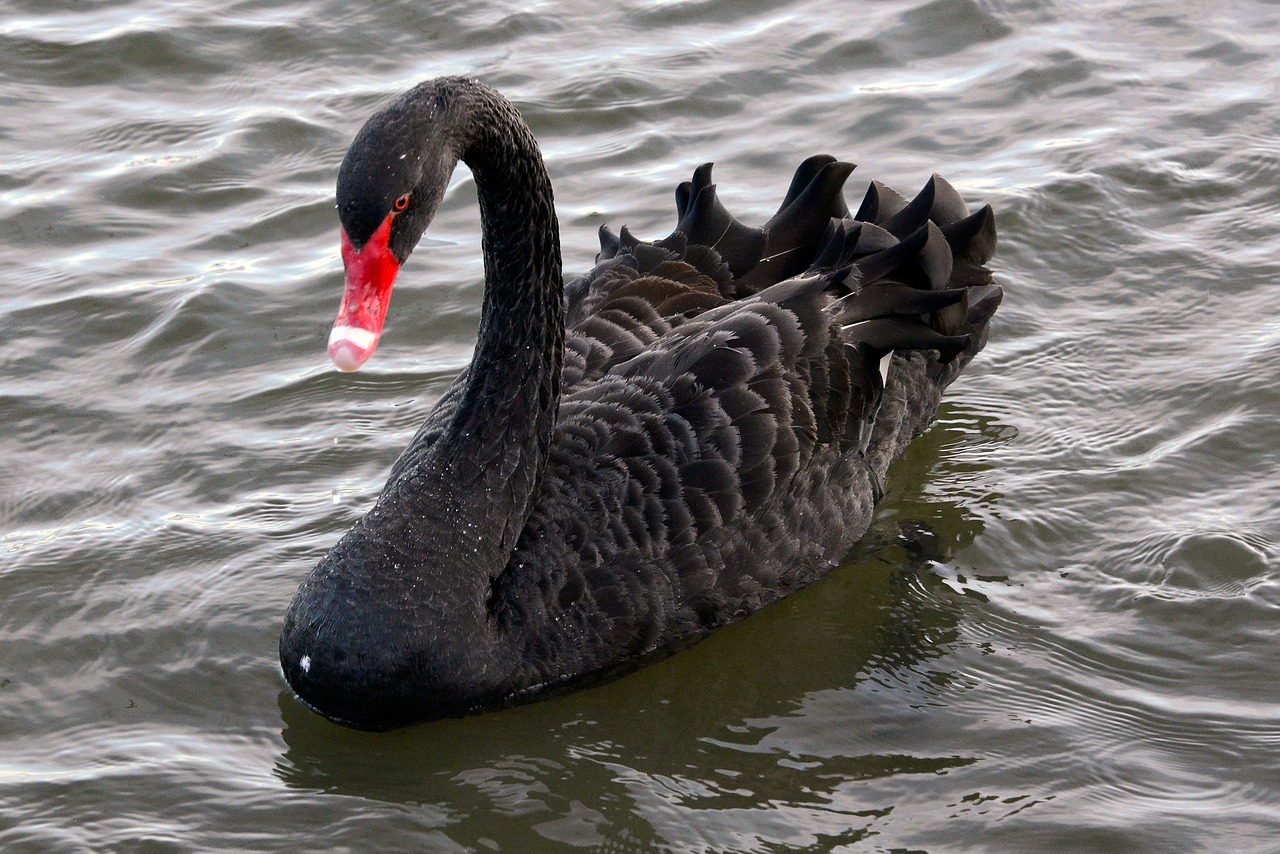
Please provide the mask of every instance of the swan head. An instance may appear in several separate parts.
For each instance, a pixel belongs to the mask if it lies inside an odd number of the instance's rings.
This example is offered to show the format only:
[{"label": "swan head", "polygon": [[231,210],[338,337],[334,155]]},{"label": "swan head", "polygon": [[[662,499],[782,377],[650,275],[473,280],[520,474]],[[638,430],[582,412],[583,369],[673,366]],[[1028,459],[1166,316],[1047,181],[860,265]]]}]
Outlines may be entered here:
[{"label": "swan head", "polygon": [[345,279],[344,296],[328,342],[329,354],[339,371],[355,371],[372,355],[378,344],[396,277],[438,210],[451,174],[459,158],[446,105],[422,104],[431,93],[413,89],[375,113],[357,133],[338,171],[337,204]]}]

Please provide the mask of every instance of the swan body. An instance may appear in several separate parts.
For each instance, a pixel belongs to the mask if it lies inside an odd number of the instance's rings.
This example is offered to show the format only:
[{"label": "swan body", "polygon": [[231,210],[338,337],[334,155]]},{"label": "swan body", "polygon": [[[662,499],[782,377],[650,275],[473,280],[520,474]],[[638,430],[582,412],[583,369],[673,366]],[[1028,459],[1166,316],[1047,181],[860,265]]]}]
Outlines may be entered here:
[{"label": "swan body", "polygon": [[777,214],[759,229],[739,223],[719,204],[707,164],[676,190],[678,223],[670,237],[649,243],[603,229],[596,268],[565,286],[551,188],[535,141],[514,107],[495,91],[472,80],[445,78],[422,83],[376,113],[357,135],[338,173],[338,206],[347,286],[328,349],[340,370],[356,369],[376,348],[394,277],[436,212],[457,161],[472,168],[480,201],[486,283],[476,352],[393,467],[381,496],[302,582],[286,614],[279,646],[283,673],[300,698],[325,716],[352,726],[381,729],[487,708],[625,668],[759,609],[825,574],[866,530],[888,465],[930,422],[944,389],[985,343],[987,324],[1003,295],[984,266],[996,245],[991,208],[970,212],[956,192],[936,175],[911,202],[875,182],[852,216],[840,191],[853,166],[819,155],[802,162]]}]

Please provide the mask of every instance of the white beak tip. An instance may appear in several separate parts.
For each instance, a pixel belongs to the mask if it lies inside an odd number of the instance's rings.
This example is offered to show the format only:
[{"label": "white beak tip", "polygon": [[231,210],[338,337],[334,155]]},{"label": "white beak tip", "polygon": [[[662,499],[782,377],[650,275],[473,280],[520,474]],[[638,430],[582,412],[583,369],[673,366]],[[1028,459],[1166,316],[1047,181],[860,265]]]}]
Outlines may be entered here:
[{"label": "white beak tip", "polygon": [[342,372],[353,372],[360,368],[374,352],[379,338],[378,334],[358,327],[344,326],[335,326],[330,335],[328,345],[328,352],[336,368]]}]

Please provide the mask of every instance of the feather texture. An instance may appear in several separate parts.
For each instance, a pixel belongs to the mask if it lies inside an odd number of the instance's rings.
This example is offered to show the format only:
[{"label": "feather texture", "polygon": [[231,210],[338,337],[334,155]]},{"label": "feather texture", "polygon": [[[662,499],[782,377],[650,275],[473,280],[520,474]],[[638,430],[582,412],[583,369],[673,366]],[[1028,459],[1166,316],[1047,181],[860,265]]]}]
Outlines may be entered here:
[{"label": "feather texture", "polygon": [[[707,163],[676,189],[677,230],[656,242],[602,228],[596,268],[561,288],[558,271],[528,272],[547,240],[526,238],[530,230],[557,235],[544,171],[527,129],[502,97],[472,81],[444,80],[414,89],[397,109],[428,109],[466,143],[457,153],[477,174],[488,253],[509,253],[487,261],[486,307],[475,361],[447,391],[394,468],[382,498],[302,585],[287,617],[280,650],[285,673],[300,696],[331,718],[379,728],[481,708],[626,667],[750,613],[823,575],[866,530],[889,463],[929,424],[944,389],[981,348],[1001,294],[985,266],[995,246],[994,217],[988,207],[971,214],[957,191],[936,175],[910,200],[875,182],[852,217],[840,191],[854,167],[822,154],[800,164],[776,214],[760,228],[742,224],[723,207]],[[527,326],[551,330],[517,346],[506,339]],[[397,191],[376,186],[362,191],[393,199]],[[544,192],[546,202],[517,197]]]}]

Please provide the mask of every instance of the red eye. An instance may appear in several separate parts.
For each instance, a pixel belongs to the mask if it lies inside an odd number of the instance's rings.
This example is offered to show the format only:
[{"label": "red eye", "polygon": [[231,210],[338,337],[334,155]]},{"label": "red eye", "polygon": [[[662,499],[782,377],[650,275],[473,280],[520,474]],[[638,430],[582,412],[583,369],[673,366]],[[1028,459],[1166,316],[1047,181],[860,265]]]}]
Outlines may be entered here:
[{"label": "red eye", "polygon": [[405,210],[408,206],[410,199],[410,194],[404,194],[396,199],[393,203],[393,207],[394,211],[399,212]]}]

